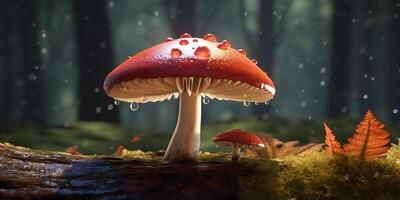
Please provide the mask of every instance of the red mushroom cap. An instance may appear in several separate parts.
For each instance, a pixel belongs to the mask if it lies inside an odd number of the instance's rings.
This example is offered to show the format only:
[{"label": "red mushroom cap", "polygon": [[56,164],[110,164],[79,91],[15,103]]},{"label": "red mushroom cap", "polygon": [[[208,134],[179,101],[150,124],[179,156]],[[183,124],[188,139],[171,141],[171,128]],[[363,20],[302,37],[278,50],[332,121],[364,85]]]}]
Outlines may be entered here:
[{"label": "red mushroom cap", "polygon": [[265,147],[264,143],[259,137],[254,134],[243,131],[239,129],[235,129],[230,131],[222,133],[218,135],[213,138],[213,142],[220,146],[233,146],[234,143],[237,143],[241,145],[245,145],[252,148],[261,148]]},{"label": "red mushroom cap", "polygon": [[[201,78],[204,80],[198,86],[203,94],[213,98],[238,101],[259,102],[264,102],[270,100],[275,95],[275,87],[271,79],[256,64],[246,57],[242,50],[238,51],[230,47],[229,41],[220,42],[216,42],[216,38],[211,34],[207,34],[204,38],[191,38],[189,34],[183,36],[186,36],[173,40],[170,39],[142,51],[128,59],[108,74],[104,82],[104,88],[108,95],[116,99],[133,102],[156,101],[164,100],[169,98],[175,93],[182,92],[178,86],[174,85],[177,81],[167,78]],[[144,97],[148,100],[140,100]]]}]

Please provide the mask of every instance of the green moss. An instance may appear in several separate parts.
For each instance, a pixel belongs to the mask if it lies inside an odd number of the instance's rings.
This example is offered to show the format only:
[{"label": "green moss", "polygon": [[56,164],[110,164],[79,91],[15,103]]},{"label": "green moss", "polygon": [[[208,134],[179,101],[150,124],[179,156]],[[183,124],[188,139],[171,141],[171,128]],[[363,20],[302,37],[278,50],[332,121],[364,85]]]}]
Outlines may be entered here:
[{"label": "green moss", "polygon": [[239,199],[250,199],[254,200],[261,199],[286,199],[287,194],[285,192],[283,185],[279,176],[282,163],[280,161],[272,160],[257,160],[246,158],[241,158],[239,164],[243,165],[251,169],[248,176],[239,178],[239,185],[241,189],[239,195]]},{"label": "green moss", "polygon": [[325,152],[308,152],[300,156],[291,156],[279,161],[252,161],[255,171],[252,179],[241,181],[243,199],[349,199],[400,199],[400,157],[394,157],[394,152],[399,153],[399,147],[397,146],[392,148],[390,155],[386,158],[378,159],[367,161],[361,161],[355,157],[347,156],[336,158],[331,158],[327,156]]}]

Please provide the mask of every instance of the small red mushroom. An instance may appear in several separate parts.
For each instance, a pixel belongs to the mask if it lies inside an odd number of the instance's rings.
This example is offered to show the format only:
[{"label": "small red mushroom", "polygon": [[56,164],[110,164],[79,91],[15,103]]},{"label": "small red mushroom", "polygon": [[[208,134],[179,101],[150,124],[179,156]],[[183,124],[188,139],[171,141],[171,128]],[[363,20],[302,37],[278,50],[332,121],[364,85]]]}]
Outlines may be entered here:
[{"label": "small red mushroom", "polygon": [[240,150],[241,146],[245,146],[248,148],[252,148],[256,149],[259,148],[263,148],[266,146],[263,142],[259,137],[254,134],[243,131],[239,129],[233,129],[233,130],[219,134],[213,138],[213,142],[219,146],[232,146],[232,161],[236,161],[239,160],[240,154]]},{"label": "small red mushroom", "polygon": [[201,38],[194,38],[189,34],[184,34],[178,39],[168,38],[163,42],[142,51],[126,60],[106,76],[104,83],[104,88],[108,96],[120,101],[135,103],[131,110],[137,110],[137,103],[154,102],[168,100],[174,97],[179,97],[179,113],[176,128],[169,144],[164,158],[169,161],[182,160],[195,160],[198,154],[200,145],[201,112],[202,97],[206,98],[244,102],[246,106],[251,102],[259,103],[269,101],[275,94],[275,87],[271,79],[253,62],[245,56],[245,51],[233,49],[229,41],[217,42],[217,38],[210,33]]}]

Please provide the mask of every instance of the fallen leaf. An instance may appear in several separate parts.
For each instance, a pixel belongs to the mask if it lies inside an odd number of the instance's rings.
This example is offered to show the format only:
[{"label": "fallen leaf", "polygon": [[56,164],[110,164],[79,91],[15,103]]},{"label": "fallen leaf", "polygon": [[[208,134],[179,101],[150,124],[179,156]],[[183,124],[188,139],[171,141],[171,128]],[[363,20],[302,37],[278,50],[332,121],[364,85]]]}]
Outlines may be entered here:
[{"label": "fallen leaf", "polygon": [[76,146],[72,146],[67,149],[66,152],[71,154],[74,155],[82,155],[78,150],[78,145],[74,145]]},{"label": "fallen leaf", "polygon": [[261,149],[253,149],[245,148],[246,152],[246,154],[255,157],[268,159],[277,158],[282,158],[291,155],[297,155],[309,150],[313,150],[320,151],[322,148],[323,144],[310,143],[305,145],[297,145],[301,142],[295,141],[283,142],[266,133],[259,133],[261,134],[257,134],[262,141],[264,142],[265,146],[265,148]]},{"label": "fallen leaf", "polygon": [[131,141],[133,143],[140,141],[141,139],[144,135],[144,133],[140,133],[140,134],[133,137]]},{"label": "fallen leaf", "polygon": [[382,157],[389,149],[388,145],[390,142],[390,138],[389,140],[390,133],[384,129],[385,126],[381,122],[380,123],[369,109],[364,118],[358,125],[356,129],[355,133],[352,137],[348,139],[348,144],[344,145],[344,149],[346,153],[349,153],[357,155],[362,159],[370,159],[378,157]]},{"label": "fallen leaf", "polygon": [[122,156],[123,154],[124,149],[125,149],[123,145],[119,145],[115,153],[116,156]]},{"label": "fallen leaf", "polygon": [[340,155],[344,153],[344,151],[340,143],[337,141],[335,136],[332,131],[327,125],[324,121],[323,123],[325,130],[326,135],[325,138],[326,150],[329,155],[333,156]]}]

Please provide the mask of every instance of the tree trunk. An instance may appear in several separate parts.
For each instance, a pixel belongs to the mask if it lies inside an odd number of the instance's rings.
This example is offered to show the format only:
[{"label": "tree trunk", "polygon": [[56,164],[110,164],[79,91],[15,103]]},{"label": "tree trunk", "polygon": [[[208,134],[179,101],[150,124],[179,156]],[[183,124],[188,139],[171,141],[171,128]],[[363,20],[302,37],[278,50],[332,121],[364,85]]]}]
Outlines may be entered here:
[{"label": "tree trunk", "polygon": [[[356,75],[357,83],[356,88],[358,93],[357,97],[358,107],[358,113],[365,113],[369,109],[375,110],[378,106],[375,99],[374,94],[376,92],[373,87],[373,81],[371,81],[371,78],[376,76],[375,73],[379,72],[378,68],[380,67],[377,62],[377,57],[375,54],[377,33],[376,20],[377,20],[376,15],[377,11],[376,7],[378,6],[376,1],[367,1],[360,0],[354,1],[357,9],[355,9],[357,13],[355,18],[358,25],[356,30],[357,38],[356,42],[355,49],[358,49],[358,54],[355,59],[356,59],[356,67],[358,71]],[[372,10],[371,14],[367,13]]]},{"label": "tree trunk", "polygon": [[141,199],[236,199],[239,192],[238,178],[247,177],[251,170],[235,163],[199,162],[177,163],[172,164],[161,161],[132,159],[100,156],[78,156],[47,152],[0,144],[0,199],[9,199],[13,198],[24,199]]},{"label": "tree trunk", "polygon": [[350,32],[351,14],[351,0],[338,0],[333,2],[334,6],[333,10],[332,47],[332,52],[330,70],[331,71],[330,76],[329,96],[328,101],[328,113],[329,117],[336,117],[342,114],[348,114],[346,113],[342,113],[342,107],[348,107],[349,85],[350,84],[349,79],[350,76],[349,73],[350,66],[349,65]]},{"label": "tree trunk", "polygon": [[79,106],[79,116],[80,120],[91,121],[106,121],[119,122],[117,109],[108,110],[108,106],[113,103],[113,100],[106,96],[103,89],[103,82],[105,77],[113,67],[111,39],[105,1],[91,0],[87,0],[83,1],[75,0],[74,3],[76,30],[77,30],[78,52],[79,58],[79,97],[80,101]]},{"label": "tree trunk", "polygon": [[[268,73],[269,77],[273,79],[274,78],[270,76],[273,74],[273,63],[275,44],[275,38],[273,34],[273,10],[274,0],[260,0],[259,4],[260,4],[258,13],[259,17],[259,30],[258,37],[259,35],[258,46],[256,52],[256,58],[258,62],[258,66],[264,71]],[[263,119],[263,116],[270,111],[270,107],[262,104],[260,106],[256,106],[253,108],[256,115],[259,119]]]},{"label": "tree trunk", "polygon": [[[391,101],[391,108],[389,111],[392,117],[391,118],[392,123],[393,123],[400,127],[400,36],[399,38],[400,32],[400,0],[395,0],[392,5],[393,9],[392,21],[393,25],[392,38],[393,39],[392,43],[393,47],[392,56],[393,60],[391,68],[391,78],[389,83],[389,87],[391,87],[392,96],[390,97]],[[395,108],[397,110],[397,114],[396,112]]]},{"label": "tree trunk", "polygon": [[179,37],[180,35],[184,33],[188,33],[194,36],[196,36],[196,28],[195,23],[196,25],[195,10],[195,0],[168,0],[164,1],[164,7],[167,15],[168,21],[174,34],[173,38]]},{"label": "tree trunk", "polygon": [[24,106],[24,115],[27,122],[38,123],[43,124],[46,120],[44,109],[45,111],[46,99],[44,90],[43,79],[43,74],[36,68],[40,67],[40,58],[39,53],[40,51],[38,43],[38,35],[36,27],[31,26],[33,23],[37,23],[37,18],[36,14],[37,6],[36,6],[38,2],[36,0],[22,1],[20,5],[22,8],[24,13],[23,18],[23,26],[21,31],[23,42],[22,44],[24,49],[23,59],[23,74],[27,81],[24,90],[26,103]]},{"label": "tree trunk", "polygon": [[0,46],[0,50],[2,53],[4,69],[2,70],[1,85],[3,96],[7,96],[8,101],[4,101],[2,107],[2,113],[6,114],[4,121],[24,121],[30,123],[44,123],[46,118],[44,110],[45,106],[45,94],[43,84],[43,77],[41,71],[37,70],[40,65],[40,51],[38,43],[37,21],[36,10],[37,0],[29,0],[25,1],[17,0],[15,1],[7,1],[0,3],[4,10],[1,10],[2,20],[2,24],[6,25],[2,29],[0,35],[3,36]]}]

